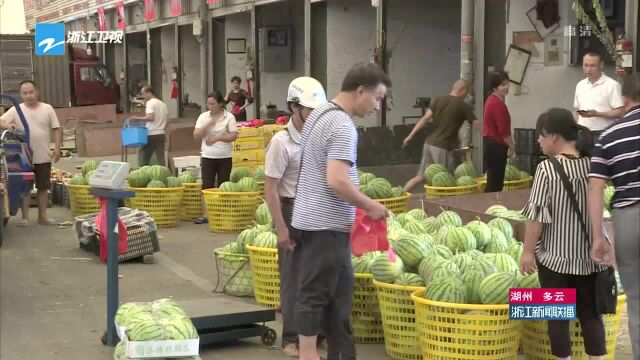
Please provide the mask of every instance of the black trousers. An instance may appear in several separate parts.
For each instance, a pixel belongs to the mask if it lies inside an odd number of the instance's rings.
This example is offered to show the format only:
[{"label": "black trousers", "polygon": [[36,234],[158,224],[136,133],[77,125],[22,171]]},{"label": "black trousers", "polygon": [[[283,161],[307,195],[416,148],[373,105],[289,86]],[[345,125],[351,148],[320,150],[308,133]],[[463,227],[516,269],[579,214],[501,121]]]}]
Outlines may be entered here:
[{"label": "black trousers", "polygon": [[508,146],[498,142],[492,138],[484,137],[483,140],[483,154],[486,164],[487,182],[485,192],[500,192],[503,188],[508,151]]},{"label": "black trousers", "polygon": [[160,165],[164,166],[166,165],[165,156],[165,134],[160,134],[158,135],[149,135],[148,137],[147,144],[138,150],[138,162],[140,167],[148,165],[152,156],[154,152],[157,158]]},{"label": "black trousers", "polygon": [[295,328],[298,334],[305,336],[313,336],[321,333],[325,328],[328,347],[327,360],[352,360],[356,358],[355,346],[350,324],[350,316],[352,305],[354,282],[354,276],[351,260],[351,247],[348,233],[333,231],[305,231],[295,230],[295,237],[296,247],[294,253],[298,266],[298,290],[294,316]]},{"label": "black trousers", "polygon": [[214,159],[202,157],[201,160],[202,189],[209,189],[219,187],[224,182],[229,180],[232,167],[232,158]]},{"label": "black trousers", "polygon": [[[586,353],[591,356],[601,356],[606,354],[605,329],[601,316],[596,312],[595,301],[595,274],[587,275],[574,275],[557,273],[545,267],[538,262],[538,277],[542,288],[576,288],[576,298],[577,316],[581,325],[585,348]],[[570,321],[566,320],[556,320],[552,321],[548,321],[548,330],[552,353],[555,357],[567,357],[571,355]]]},{"label": "black trousers", "polygon": [[[298,265],[297,260],[292,251],[278,246],[278,262],[280,277],[280,305],[283,323],[282,338],[282,347],[292,344],[298,344],[298,335],[295,329],[294,321],[295,307],[295,302],[297,290],[298,275],[297,277]],[[290,237],[293,232],[291,225],[292,214],[293,210],[293,199],[287,199],[281,198],[281,209],[284,220],[290,231]]]}]

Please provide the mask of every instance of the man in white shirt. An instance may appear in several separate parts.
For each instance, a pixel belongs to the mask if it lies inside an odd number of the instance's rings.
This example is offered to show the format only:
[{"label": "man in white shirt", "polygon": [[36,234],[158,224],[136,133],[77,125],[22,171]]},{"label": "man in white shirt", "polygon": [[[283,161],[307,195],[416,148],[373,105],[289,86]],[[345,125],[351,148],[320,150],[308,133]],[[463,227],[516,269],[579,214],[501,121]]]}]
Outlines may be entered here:
[{"label": "man in white shirt", "polygon": [[326,95],[322,85],[316,79],[308,77],[300,77],[295,79],[290,83],[286,100],[289,109],[293,114],[289,120],[286,130],[279,131],[272,139],[267,148],[265,167],[265,198],[273,219],[273,224],[278,235],[278,252],[280,279],[280,301],[283,325],[282,338],[282,349],[287,356],[298,357],[298,335],[294,328],[293,322],[297,287],[297,267],[293,253],[293,245],[290,239],[290,230],[294,199],[299,175],[301,156],[301,134],[305,120],[316,107],[326,102]]},{"label": "man in white shirt", "polygon": [[579,124],[585,126],[597,134],[624,115],[624,106],[621,91],[621,85],[615,80],[603,73],[604,62],[601,55],[593,52],[589,52],[583,56],[583,71],[587,77],[579,82],[576,87],[574,101],[574,106],[578,119]]},{"label": "man in white shirt", "polygon": [[[38,215],[38,223],[42,225],[55,225],[55,220],[47,217],[48,193],[51,175],[51,163],[59,161],[61,154],[60,150],[62,139],[61,130],[57,116],[52,106],[38,100],[38,88],[32,80],[25,80],[20,85],[20,94],[23,102],[19,105],[26,119],[30,132],[30,145],[33,155],[33,171],[35,175],[35,184],[37,191]],[[23,125],[14,106],[0,117],[0,129],[7,128],[24,131]],[[22,218],[17,225],[23,227],[29,225],[29,210],[31,199],[28,193],[24,196],[21,210]],[[53,130],[55,145],[53,153],[50,150],[51,136]]]},{"label": "man in white shirt", "polygon": [[165,103],[158,99],[150,86],[144,86],[141,90],[141,94],[146,103],[145,110],[146,115],[143,117],[132,117],[131,120],[144,121],[148,131],[148,139],[147,144],[139,149],[138,154],[138,162],[140,167],[148,165],[154,151],[160,165],[165,165],[165,132],[168,116],[168,109]]}]

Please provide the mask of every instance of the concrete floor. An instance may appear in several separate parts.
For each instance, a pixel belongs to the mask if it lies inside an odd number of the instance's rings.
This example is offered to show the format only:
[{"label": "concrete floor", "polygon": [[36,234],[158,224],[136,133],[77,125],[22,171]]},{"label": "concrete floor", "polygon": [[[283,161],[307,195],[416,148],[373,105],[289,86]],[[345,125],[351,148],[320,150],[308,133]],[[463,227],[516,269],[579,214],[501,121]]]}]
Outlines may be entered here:
[{"label": "concrete floor", "polygon": [[[71,228],[61,229],[36,225],[22,229],[16,228],[14,219],[8,225],[4,244],[0,250],[0,360],[45,359],[86,360],[112,359],[112,348],[102,345],[100,339],[106,323],[106,267],[91,254],[80,249]],[[207,226],[182,222],[177,228],[159,230],[161,251],[155,255],[156,264],[146,264],[136,261],[120,264],[120,302],[149,301],[160,298],[171,297],[177,300],[204,300],[222,297],[244,304],[254,304],[253,298],[234,298],[214,293],[217,276],[212,254],[215,248],[234,240],[235,236],[209,233]],[[245,359],[249,358],[278,359],[287,358],[276,348],[266,347],[256,338],[222,346],[201,348],[202,359]],[[359,359],[387,359],[383,345],[358,345]],[[55,207],[50,210],[50,216],[60,221],[71,219],[70,212],[66,208]],[[71,170],[84,159],[73,158],[63,160],[57,167]],[[282,324],[277,321],[268,325],[280,333]],[[616,360],[630,360],[632,356],[617,353]],[[35,217],[35,208],[30,215]]]}]

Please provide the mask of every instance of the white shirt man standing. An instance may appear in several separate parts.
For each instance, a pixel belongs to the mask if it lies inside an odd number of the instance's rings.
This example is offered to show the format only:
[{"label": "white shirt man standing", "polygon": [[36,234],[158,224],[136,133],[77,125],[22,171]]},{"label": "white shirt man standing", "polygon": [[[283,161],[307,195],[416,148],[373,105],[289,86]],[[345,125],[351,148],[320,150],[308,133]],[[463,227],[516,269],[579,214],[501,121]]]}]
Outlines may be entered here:
[{"label": "white shirt man standing", "polygon": [[139,149],[138,156],[138,160],[139,166],[143,166],[148,165],[154,152],[158,160],[159,164],[164,166],[166,164],[165,157],[165,132],[168,116],[168,110],[166,104],[157,98],[156,98],[152,88],[149,86],[144,86],[141,90],[141,94],[146,103],[145,110],[146,115],[143,117],[132,117],[131,120],[137,120],[144,121],[148,131],[148,139],[147,144]]},{"label": "white shirt man standing", "polygon": [[621,85],[615,80],[603,73],[604,62],[601,55],[593,52],[590,52],[584,55],[582,68],[587,77],[579,82],[576,87],[574,101],[574,108],[578,116],[578,123],[590,129],[591,131],[596,132],[596,138],[605,128],[624,115],[624,106],[621,91]]},{"label": "white shirt man standing", "polygon": [[[52,106],[38,100],[38,89],[36,83],[30,80],[25,80],[20,85],[20,94],[23,102],[19,105],[26,119],[30,132],[30,144],[33,154],[33,163],[37,193],[38,215],[38,224],[53,225],[56,221],[47,217],[48,193],[51,175],[51,163],[59,161],[61,154],[61,131],[58,119]],[[22,123],[14,106],[0,117],[0,128],[10,128],[24,131]],[[29,225],[29,218],[28,213],[31,199],[28,193],[23,199],[21,211],[23,217],[17,225],[23,227]],[[53,153],[50,151],[51,137],[51,129],[54,134],[55,147]]]}]

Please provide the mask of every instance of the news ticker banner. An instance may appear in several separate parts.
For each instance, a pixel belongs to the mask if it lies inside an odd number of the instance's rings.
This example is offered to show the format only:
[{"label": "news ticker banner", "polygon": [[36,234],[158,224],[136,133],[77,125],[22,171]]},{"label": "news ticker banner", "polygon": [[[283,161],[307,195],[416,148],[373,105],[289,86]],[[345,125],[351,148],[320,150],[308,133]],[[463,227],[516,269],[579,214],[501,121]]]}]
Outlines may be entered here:
[{"label": "news ticker banner", "polygon": [[509,305],[510,319],[515,320],[576,320],[576,288],[510,288]]}]

